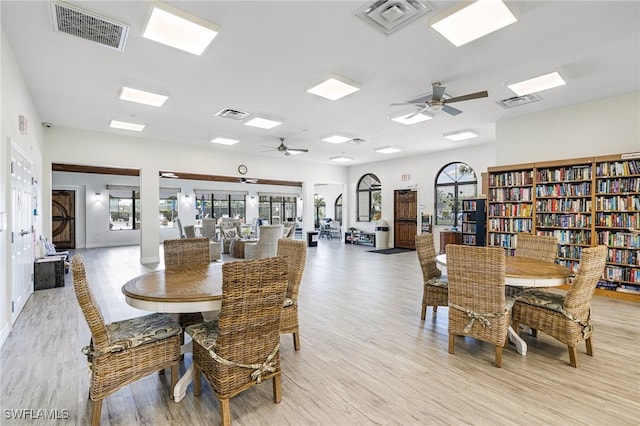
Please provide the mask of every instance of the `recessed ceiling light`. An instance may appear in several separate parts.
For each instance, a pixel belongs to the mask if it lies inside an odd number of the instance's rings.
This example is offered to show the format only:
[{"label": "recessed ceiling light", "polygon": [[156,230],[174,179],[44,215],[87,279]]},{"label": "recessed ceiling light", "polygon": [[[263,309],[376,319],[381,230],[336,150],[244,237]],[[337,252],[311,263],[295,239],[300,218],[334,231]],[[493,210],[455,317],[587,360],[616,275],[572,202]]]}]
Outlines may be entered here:
[{"label": "recessed ceiling light", "polygon": [[141,131],[145,128],[145,124],[138,124],[120,121],[114,120],[113,119],[110,123],[110,127],[112,128],[125,130],[136,131]]},{"label": "recessed ceiling light", "polygon": [[347,142],[352,139],[352,138],[340,135],[334,135],[322,139],[322,141],[323,141],[336,144]]},{"label": "recessed ceiling light", "polygon": [[307,90],[307,92],[332,100],[336,100],[360,90],[358,84],[349,80],[336,75],[332,75],[325,81]]},{"label": "recessed ceiling light", "polygon": [[162,172],[161,175],[161,177],[168,178],[178,178],[178,177],[175,173],[171,172]]},{"label": "recessed ceiling light", "polygon": [[392,120],[405,125],[410,125],[429,120],[433,119],[433,117],[430,113],[422,112],[418,113],[412,112],[413,113],[404,114],[400,116],[390,118],[393,119]]},{"label": "recessed ceiling light", "polygon": [[470,130],[465,130],[461,131],[452,132],[442,135],[446,138],[453,141],[460,141],[473,138],[478,137],[478,134]]},{"label": "recessed ceiling light", "polygon": [[288,155],[298,155],[304,153],[304,151],[299,151],[289,150],[287,151]]},{"label": "recessed ceiling light", "polygon": [[508,88],[515,92],[518,96],[522,96],[565,85],[566,83],[562,77],[560,76],[558,72],[553,72],[523,81],[507,85]]},{"label": "recessed ceiling light", "polygon": [[250,119],[243,123],[245,125],[265,129],[270,129],[282,124],[282,122],[274,120],[264,118],[260,117],[255,117]]},{"label": "recessed ceiling light", "polygon": [[458,47],[518,21],[502,0],[479,0],[471,4],[463,2],[431,20],[429,25]]},{"label": "recessed ceiling light", "polygon": [[165,103],[168,98],[168,96],[132,88],[124,85],[120,91],[119,99],[127,101],[139,103],[152,106],[161,107]]},{"label": "recessed ceiling light", "polygon": [[384,154],[389,154],[398,152],[402,151],[400,149],[392,146],[386,146],[388,147],[383,147],[375,149],[375,153],[376,152]]},{"label": "recessed ceiling light", "polygon": [[202,19],[167,5],[155,2],[150,16],[143,33],[143,37],[196,55],[201,55],[218,33],[219,27]]},{"label": "recessed ceiling light", "polygon": [[340,155],[342,156],[336,156],[328,158],[332,161],[339,162],[347,162],[352,161],[355,159],[352,157],[344,156]]},{"label": "recessed ceiling light", "polygon": [[217,137],[213,139],[212,138],[211,143],[213,143],[225,145],[233,145],[239,143],[239,140],[227,138],[219,137]]}]

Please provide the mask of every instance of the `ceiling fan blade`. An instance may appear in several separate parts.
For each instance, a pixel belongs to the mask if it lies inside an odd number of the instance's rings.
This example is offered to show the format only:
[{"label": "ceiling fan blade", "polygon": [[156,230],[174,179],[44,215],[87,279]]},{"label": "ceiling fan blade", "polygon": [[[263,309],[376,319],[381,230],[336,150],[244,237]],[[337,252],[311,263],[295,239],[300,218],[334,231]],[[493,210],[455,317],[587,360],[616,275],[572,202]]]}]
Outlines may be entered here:
[{"label": "ceiling fan blade", "polygon": [[301,149],[289,148],[288,147],[287,152],[297,152],[306,153],[310,150],[306,149]]},{"label": "ceiling fan blade", "polygon": [[446,103],[450,103],[469,100],[481,98],[488,97],[488,92],[486,91],[480,91],[482,92],[478,92],[452,98],[446,99],[442,102]]},{"label": "ceiling fan blade", "polygon": [[459,115],[462,111],[450,106],[445,104],[442,108],[443,111],[453,116]]},{"label": "ceiling fan blade", "polygon": [[434,84],[432,85],[433,89],[432,99],[436,101],[437,101],[441,100],[446,88],[447,87],[441,86],[438,84]]}]

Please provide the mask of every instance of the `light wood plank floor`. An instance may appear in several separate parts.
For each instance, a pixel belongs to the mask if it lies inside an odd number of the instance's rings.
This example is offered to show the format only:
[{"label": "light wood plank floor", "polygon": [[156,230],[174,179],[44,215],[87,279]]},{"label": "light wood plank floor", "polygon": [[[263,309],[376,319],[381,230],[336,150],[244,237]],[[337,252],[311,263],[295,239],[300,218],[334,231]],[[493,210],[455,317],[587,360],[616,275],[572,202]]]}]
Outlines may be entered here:
[{"label": "light wood plank floor", "polygon": [[[318,248],[309,248],[308,261],[300,293],[301,351],[295,353],[290,335],[282,338],[283,399],[281,404],[272,404],[270,383],[264,383],[231,400],[232,421],[237,425],[422,425],[426,424],[519,425],[637,425],[640,417],[639,304],[596,296],[594,300],[594,357],[587,356],[583,345],[579,346],[578,370],[569,366],[567,348],[548,336],[528,337],[529,353],[524,357],[516,353],[512,346],[504,352],[501,369],[493,367],[493,348],[485,343],[459,338],[454,356],[447,353],[447,309],[442,307],[434,317],[429,309],[426,322],[420,321],[422,282],[415,252],[387,255],[367,253],[368,247],[346,245],[338,240],[320,240]],[[87,421],[88,368],[80,349],[89,342],[88,328],[75,299],[69,275],[65,287],[34,292],[0,352],[2,424],[84,425]],[[201,397],[194,397],[191,385],[184,400],[176,404],[168,398],[167,376],[152,375],[109,396],[103,405],[102,425],[190,425],[219,424],[218,406],[207,384]],[[119,289],[127,279],[164,265],[140,266],[138,247],[81,250],[86,258],[89,278],[108,322],[147,313],[127,306]],[[7,409],[68,410],[69,418],[52,421],[11,420]]]}]

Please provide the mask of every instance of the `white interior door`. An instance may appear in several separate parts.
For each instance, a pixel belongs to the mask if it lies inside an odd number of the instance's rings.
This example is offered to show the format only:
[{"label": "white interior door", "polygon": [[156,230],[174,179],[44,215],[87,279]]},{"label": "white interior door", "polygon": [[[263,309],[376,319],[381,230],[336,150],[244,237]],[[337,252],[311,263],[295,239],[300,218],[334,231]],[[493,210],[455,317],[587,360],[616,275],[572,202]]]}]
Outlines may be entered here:
[{"label": "white interior door", "polygon": [[11,142],[11,163],[10,168],[11,176],[11,250],[12,270],[11,274],[12,290],[12,325],[16,320],[33,290],[33,237],[34,231],[32,209],[33,192],[32,181],[32,169],[33,165],[29,158],[24,155],[15,144]]}]

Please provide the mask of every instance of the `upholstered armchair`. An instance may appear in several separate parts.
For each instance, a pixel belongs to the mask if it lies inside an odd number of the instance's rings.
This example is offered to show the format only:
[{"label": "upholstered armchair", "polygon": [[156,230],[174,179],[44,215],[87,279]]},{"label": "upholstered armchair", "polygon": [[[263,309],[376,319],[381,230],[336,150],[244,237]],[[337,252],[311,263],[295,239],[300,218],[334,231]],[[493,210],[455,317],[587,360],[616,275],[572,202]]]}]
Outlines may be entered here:
[{"label": "upholstered armchair", "polygon": [[260,228],[259,239],[257,243],[246,243],[244,249],[245,259],[256,259],[269,257],[273,257],[277,255],[277,249],[278,239],[282,237],[283,233],[283,225],[262,225]]},{"label": "upholstered armchair", "polygon": [[242,222],[240,219],[222,218],[219,221],[220,228],[220,232],[222,244],[222,252],[229,255],[229,247],[232,240],[241,238],[241,226]]}]

